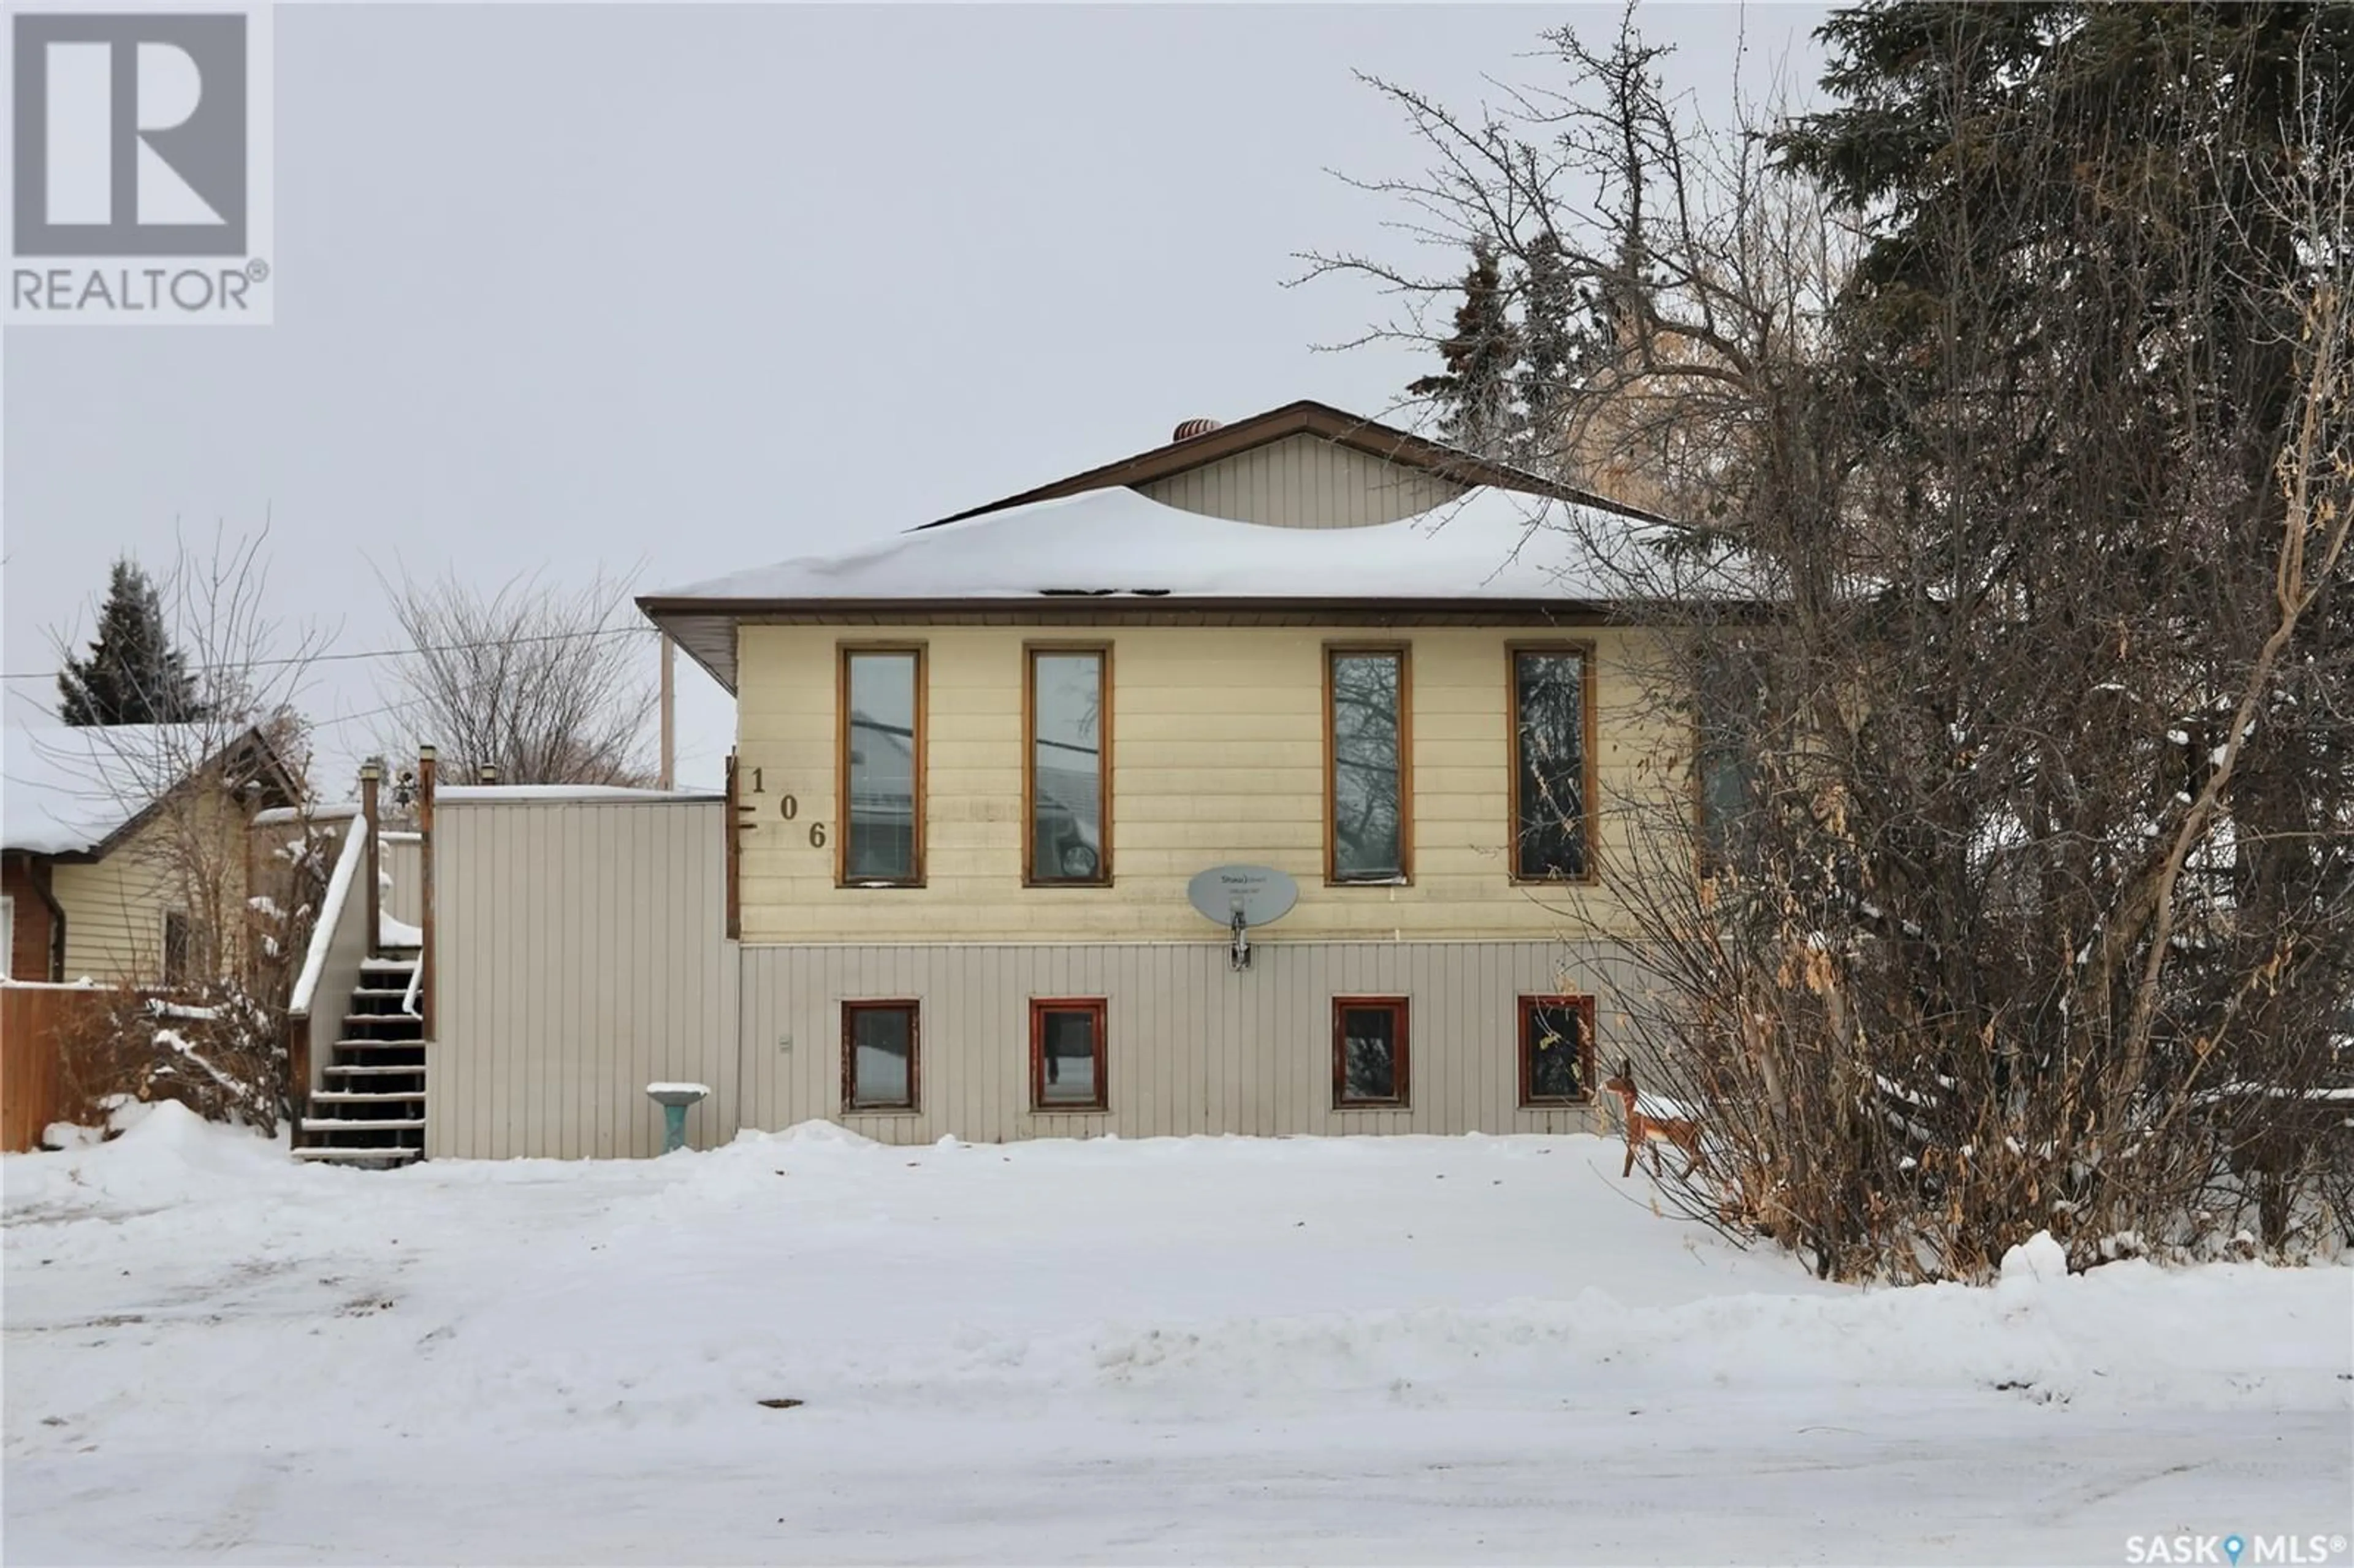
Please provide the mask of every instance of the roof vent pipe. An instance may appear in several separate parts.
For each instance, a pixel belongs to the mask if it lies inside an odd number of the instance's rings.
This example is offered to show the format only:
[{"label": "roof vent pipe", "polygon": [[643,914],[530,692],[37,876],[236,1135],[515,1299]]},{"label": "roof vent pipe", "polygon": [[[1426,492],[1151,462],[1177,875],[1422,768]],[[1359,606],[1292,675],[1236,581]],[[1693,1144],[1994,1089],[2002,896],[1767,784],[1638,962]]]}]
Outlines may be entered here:
[{"label": "roof vent pipe", "polygon": [[1222,421],[1214,418],[1197,418],[1183,420],[1175,427],[1172,438],[1172,443],[1182,442],[1211,432],[1221,428]]}]

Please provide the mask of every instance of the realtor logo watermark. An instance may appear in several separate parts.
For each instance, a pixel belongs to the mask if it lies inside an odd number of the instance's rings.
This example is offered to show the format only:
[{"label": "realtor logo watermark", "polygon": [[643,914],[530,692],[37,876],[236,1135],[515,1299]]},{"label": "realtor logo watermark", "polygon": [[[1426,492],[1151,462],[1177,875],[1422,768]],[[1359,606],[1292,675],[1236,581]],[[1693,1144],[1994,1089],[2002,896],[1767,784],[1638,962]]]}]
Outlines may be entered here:
[{"label": "realtor logo watermark", "polygon": [[139,6],[14,10],[8,26],[10,275],[4,319],[8,324],[269,323],[272,305],[271,27],[268,3]]},{"label": "realtor logo watermark", "polygon": [[2182,1534],[2132,1535],[2126,1539],[2126,1563],[2218,1564],[2229,1568],[2243,1568],[2249,1564],[2323,1564],[2347,1562],[2349,1541],[2345,1534],[2244,1534],[2235,1532],[2211,1535]]}]

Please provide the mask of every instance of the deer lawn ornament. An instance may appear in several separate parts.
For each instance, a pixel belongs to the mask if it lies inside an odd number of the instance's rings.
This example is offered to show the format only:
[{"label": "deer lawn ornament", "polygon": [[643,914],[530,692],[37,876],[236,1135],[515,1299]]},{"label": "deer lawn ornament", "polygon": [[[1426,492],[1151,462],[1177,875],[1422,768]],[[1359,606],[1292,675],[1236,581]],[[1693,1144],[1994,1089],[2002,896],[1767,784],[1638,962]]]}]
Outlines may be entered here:
[{"label": "deer lawn ornament", "polygon": [[1688,1160],[1682,1175],[1690,1176],[1699,1164],[1702,1124],[1694,1119],[1650,1116],[1638,1109],[1638,1097],[1634,1083],[1630,1058],[1622,1057],[1617,1074],[1602,1084],[1605,1090],[1618,1096],[1623,1105],[1627,1153],[1621,1178],[1630,1175],[1639,1150],[1648,1146],[1655,1178],[1662,1174],[1659,1143],[1672,1143],[1685,1153]]}]

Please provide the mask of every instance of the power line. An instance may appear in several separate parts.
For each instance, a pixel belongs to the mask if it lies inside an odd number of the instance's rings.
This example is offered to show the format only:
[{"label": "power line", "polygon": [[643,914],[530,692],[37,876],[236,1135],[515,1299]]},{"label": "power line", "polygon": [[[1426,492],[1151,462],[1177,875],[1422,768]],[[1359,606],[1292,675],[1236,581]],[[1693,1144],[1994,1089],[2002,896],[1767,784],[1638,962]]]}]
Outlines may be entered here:
[{"label": "power line", "polygon": [[[398,658],[421,654],[511,647],[548,642],[640,635],[659,635],[659,629],[650,625],[615,627],[585,631],[562,632],[432,645],[414,645],[410,647],[232,662],[185,667],[188,673],[281,667],[383,658]],[[0,673],[0,681],[56,680],[65,673],[62,670]]]}]

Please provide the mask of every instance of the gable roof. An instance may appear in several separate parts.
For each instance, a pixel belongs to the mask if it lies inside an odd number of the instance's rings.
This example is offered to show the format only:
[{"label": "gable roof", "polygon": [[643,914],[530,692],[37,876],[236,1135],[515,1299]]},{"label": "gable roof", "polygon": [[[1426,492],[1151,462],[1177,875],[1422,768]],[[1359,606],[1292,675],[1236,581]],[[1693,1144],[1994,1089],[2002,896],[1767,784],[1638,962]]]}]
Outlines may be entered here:
[{"label": "gable roof", "polygon": [[921,528],[938,527],[990,514],[1095,490],[1143,485],[1300,434],[1315,436],[1386,461],[1434,473],[1468,486],[1490,486],[1540,495],[1654,521],[1649,514],[1613,501],[1311,399],[1300,399],[1261,413],[923,524]]},{"label": "gable roof", "polygon": [[[97,859],[107,853],[139,826],[180,786],[216,765],[249,759],[270,803],[285,803],[297,792],[292,777],[259,726],[228,733],[201,723],[187,725],[71,726],[58,724],[7,726],[0,757],[0,850],[63,858]],[[178,759],[195,759],[183,769]]]}]

